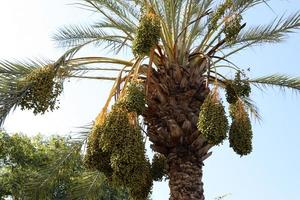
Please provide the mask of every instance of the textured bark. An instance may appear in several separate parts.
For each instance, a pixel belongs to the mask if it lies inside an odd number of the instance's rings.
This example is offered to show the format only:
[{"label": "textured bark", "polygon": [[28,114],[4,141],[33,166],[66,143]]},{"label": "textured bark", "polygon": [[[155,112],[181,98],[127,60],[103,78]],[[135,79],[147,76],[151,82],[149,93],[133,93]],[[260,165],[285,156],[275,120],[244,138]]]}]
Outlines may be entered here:
[{"label": "textured bark", "polygon": [[180,158],[175,155],[173,158],[169,159],[168,163],[169,167],[169,174],[168,172],[169,178],[170,196],[170,200],[204,200],[204,193],[202,179],[202,163],[196,157],[192,156],[187,156]]},{"label": "textured bark", "polygon": [[193,64],[188,64],[184,67],[177,64],[170,63],[166,60],[162,61],[162,66],[158,65],[156,70],[152,69],[150,78],[148,79],[147,108],[144,118],[148,128],[147,132],[150,140],[152,143],[151,147],[155,151],[165,155],[168,159],[168,169],[170,182],[171,200],[184,200],[191,199],[200,200],[204,199],[203,192],[203,185],[201,181],[202,175],[202,161],[210,155],[208,152],[211,147],[197,129],[197,125],[200,107],[205,99],[209,92],[204,74],[203,73],[208,67],[208,62],[204,59]]}]

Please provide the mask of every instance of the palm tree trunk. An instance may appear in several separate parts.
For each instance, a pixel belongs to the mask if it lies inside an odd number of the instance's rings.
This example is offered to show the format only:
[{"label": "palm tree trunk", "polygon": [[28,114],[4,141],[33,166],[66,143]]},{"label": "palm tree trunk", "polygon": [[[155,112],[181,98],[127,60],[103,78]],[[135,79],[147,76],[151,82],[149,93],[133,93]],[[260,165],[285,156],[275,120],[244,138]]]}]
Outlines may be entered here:
[{"label": "palm tree trunk", "polygon": [[199,161],[196,157],[192,156],[179,157],[175,155],[174,158],[169,159],[168,163],[169,167],[169,180],[170,196],[170,200],[204,200],[204,193],[202,179],[202,167],[203,163]]},{"label": "palm tree trunk", "polygon": [[204,101],[209,92],[203,70],[207,64],[205,60],[196,65],[183,67],[177,64],[165,62],[162,66],[158,66],[158,70],[152,70],[148,82],[147,104],[148,106],[144,114],[144,118],[148,128],[147,133],[149,139],[152,143],[151,148],[155,151],[160,153],[166,156],[168,165],[167,168],[169,180],[169,185],[171,193],[170,200],[204,200],[202,177],[202,170],[203,162],[210,154],[208,152],[211,147],[199,131],[197,125],[200,107]]}]

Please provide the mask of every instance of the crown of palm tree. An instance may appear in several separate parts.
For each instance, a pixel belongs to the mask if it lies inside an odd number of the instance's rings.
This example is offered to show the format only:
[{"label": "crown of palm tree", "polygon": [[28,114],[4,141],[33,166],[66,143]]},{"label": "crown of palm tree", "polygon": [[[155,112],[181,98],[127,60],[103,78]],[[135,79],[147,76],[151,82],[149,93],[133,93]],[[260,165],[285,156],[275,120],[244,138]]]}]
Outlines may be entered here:
[{"label": "crown of palm tree", "polygon": [[[24,87],[19,87],[19,81],[38,68],[50,65],[62,70],[56,70],[56,77],[62,81],[67,78],[83,78],[116,81],[108,101],[121,91],[116,89],[127,79],[131,79],[133,74],[145,78],[147,75],[144,64],[149,55],[138,56],[128,60],[117,59],[113,57],[77,57],[77,52],[83,48],[94,46],[102,48],[108,48],[118,54],[123,49],[131,49],[137,33],[140,19],[147,9],[151,8],[161,23],[161,33],[159,42],[155,47],[154,55],[151,59],[156,66],[160,64],[161,57],[167,58],[171,62],[186,66],[191,63],[196,63],[203,58],[208,60],[210,65],[205,72],[208,79],[213,85],[217,79],[219,86],[226,87],[223,83],[233,78],[225,76],[224,69],[234,71],[243,71],[230,60],[230,56],[246,48],[264,43],[276,43],[284,41],[286,36],[300,28],[300,12],[286,17],[284,16],[274,20],[270,24],[251,27],[244,24],[240,26],[236,37],[230,41],[226,37],[226,24],[235,18],[240,17],[249,9],[255,6],[266,2],[262,0],[243,0],[227,1],[216,4],[211,0],[198,1],[194,0],[159,1],[151,0],[139,1],[103,0],[82,0],[79,4],[83,7],[99,14],[99,20],[88,26],[74,25],[61,28],[53,37],[60,46],[69,48],[69,50],[55,62],[40,60],[18,61],[13,62],[4,60],[0,62],[0,120],[2,124],[10,111],[20,105],[22,99],[31,86],[30,82]],[[300,91],[300,78],[287,75],[275,74],[256,78],[245,78],[244,81],[261,88],[271,86]],[[86,72],[100,71],[120,71],[118,77],[89,76],[85,75]],[[255,107],[250,99],[244,99],[245,103],[254,114],[258,116]],[[222,5],[231,2],[224,12],[218,15]],[[110,67],[101,67],[105,65]]]}]

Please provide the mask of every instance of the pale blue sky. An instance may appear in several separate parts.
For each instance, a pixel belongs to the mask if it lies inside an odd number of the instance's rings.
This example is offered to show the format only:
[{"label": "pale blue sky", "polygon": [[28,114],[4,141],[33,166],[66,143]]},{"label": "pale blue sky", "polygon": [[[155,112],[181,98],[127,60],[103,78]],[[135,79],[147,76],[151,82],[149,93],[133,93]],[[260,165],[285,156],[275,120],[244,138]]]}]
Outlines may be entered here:
[{"label": "pale blue sky", "polygon": [[[205,162],[204,173],[205,194],[207,200],[212,200],[219,195],[231,193],[226,199],[231,200],[299,200],[300,176],[300,163],[299,159],[300,147],[300,129],[299,125],[300,119],[300,96],[290,92],[283,93],[279,90],[271,90],[264,92],[254,90],[252,97],[260,108],[263,119],[262,123],[254,123],[253,153],[249,156],[241,158],[233,153],[227,143],[213,149],[213,155]],[[52,42],[50,36],[57,28],[67,24],[86,23],[95,16],[74,6],[66,5],[75,2],[71,0],[17,0],[13,1],[2,1],[0,5],[0,20],[1,24],[0,39],[0,59],[45,57],[54,59],[59,56],[62,50],[56,48]],[[76,127],[86,124],[94,119],[102,106],[110,86],[109,82],[83,81],[73,81],[66,84],[65,90],[61,100],[61,109],[43,116],[35,116],[28,112],[17,111],[9,117],[4,126],[6,130],[13,132],[24,132],[32,135],[39,132],[49,134],[67,134]],[[239,66],[250,67],[252,76],[274,73],[282,73],[300,76],[299,60],[300,44],[300,33],[291,35],[286,42],[281,44],[260,46],[239,53],[233,58]],[[269,21],[282,13],[288,13],[292,11],[300,10],[300,1],[296,0],[270,2],[274,11],[262,6],[250,11],[247,17],[248,24],[257,24]],[[168,190],[167,183],[154,184],[153,200],[168,200]]]}]

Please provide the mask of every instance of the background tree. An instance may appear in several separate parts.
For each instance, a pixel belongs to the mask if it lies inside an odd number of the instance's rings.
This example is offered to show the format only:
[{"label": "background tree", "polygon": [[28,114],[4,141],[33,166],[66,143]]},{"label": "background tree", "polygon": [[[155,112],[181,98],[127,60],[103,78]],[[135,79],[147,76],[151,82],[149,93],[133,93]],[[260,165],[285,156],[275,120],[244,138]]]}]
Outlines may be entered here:
[{"label": "background tree", "polygon": [[[10,196],[14,199],[51,199],[55,200],[64,199],[98,199],[123,200],[128,199],[127,192],[123,189],[115,189],[108,185],[102,173],[85,170],[82,161],[82,156],[75,143],[66,138],[54,136],[46,140],[40,135],[32,138],[19,134],[8,135],[7,133],[1,131],[0,136],[0,187],[0,200]],[[69,158],[60,164],[58,170],[54,170],[59,158],[67,155]],[[52,165],[51,171],[46,170]],[[75,146],[76,151],[73,150]],[[96,184],[91,183],[96,182]]]},{"label": "background tree", "polygon": [[[153,143],[152,148],[166,157],[168,165],[166,169],[170,179],[171,199],[204,199],[201,181],[193,187],[188,184],[194,178],[202,175],[201,169],[203,160],[210,155],[208,151],[212,146],[220,144],[226,137],[226,130],[229,124],[224,116],[224,110],[217,90],[222,88],[226,90],[226,99],[230,105],[230,114],[232,121],[229,133],[229,139],[232,147],[238,154],[243,155],[250,153],[252,148],[251,143],[252,132],[248,115],[245,109],[257,116],[257,112],[248,97],[250,92],[249,83],[253,84],[272,85],[299,90],[299,82],[297,78],[281,75],[276,75],[253,79],[248,79],[243,71],[227,59],[231,55],[249,46],[263,42],[280,42],[285,34],[299,27],[299,15],[295,14],[285,20],[281,19],[268,26],[262,26],[245,30],[245,24],[241,23],[241,16],[247,9],[265,1],[229,1],[223,2],[211,13],[208,8],[213,7],[211,1],[194,1],[154,2],[134,1],[144,7],[139,26],[135,26],[139,20],[138,16],[139,10],[135,10],[130,4],[116,1],[114,7],[109,1],[86,1],[88,5],[100,12],[106,20],[89,29],[85,27],[71,27],[61,31],[56,37],[65,45],[75,46],[53,65],[52,69],[39,70],[18,83],[9,85],[9,91],[16,91],[14,98],[7,94],[3,106],[3,118],[14,105],[20,105],[25,109],[33,109],[36,113],[54,109],[55,98],[61,93],[59,82],[65,77],[79,77],[72,74],[78,66],[85,65],[81,70],[86,70],[86,64],[105,63],[126,65],[126,68],[117,79],[107,104],[97,119],[93,131],[89,140],[87,161],[94,167],[106,172],[114,183],[127,186],[135,190],[136,177],[129,177],[127,173],[123,174],[117,173],[130,164],[129,172],[145,170],[144,177],[138,177],[144,184],[148,184],[149,167],[141,151],[141,138],[137,133],[138,128],[136,114],[143,114],[148,125],[147,135]],[[133,44],[133,52],[137,56],[134,62],[101,57],[87,58],[71,58],[72,54],[85,44],[101,41],[105,41],[117,50]],[[141,95],[132,95],[131,91],[141,88],[140,83],[145,89],[147,106],[146,112],[141,113],[143,103],[133,106],[130,100]],[[41,85],[37,77],[42,77],[40,73],[45,75],[43,79],[54,89],[42,94],[36,93]],[[106,34],[97,28],[116,28],[121,35]],[[110,113],[106,113],[110,101],[114,95],[119,100]],[[235,78],[225,76],[221,69],[237,71]],[[114,79],[109,77],[92,77],[79,75],[83,78]],[[107,161],[106,163],[96,162],[99,155]],[[149,65],[142,61],[145,56],[150,58]],[[131,163],[129,157],[139,158],[136,163]],[[4,63],[3,66],[12,68],[13,63]],[[121,131],[132,134],[129,138],[124,136]],[[126,156],[121,156],[120,149],[126,151]],[[152,30],[162,30],[159,37],[156,32]],[[142,191],[131,191],[132,196]],[[210,91],[208,84],[214,85]],[[127,117],[125,112],[132,112]],[[115,144],[110,141],[121,141]],[[56,77],[55,82],[49,81]],[[54,72],[60,75],[53,76]],[[143,81],[146,75],[148,80]],[[187,177],[186,181],[181,176]]]}]

